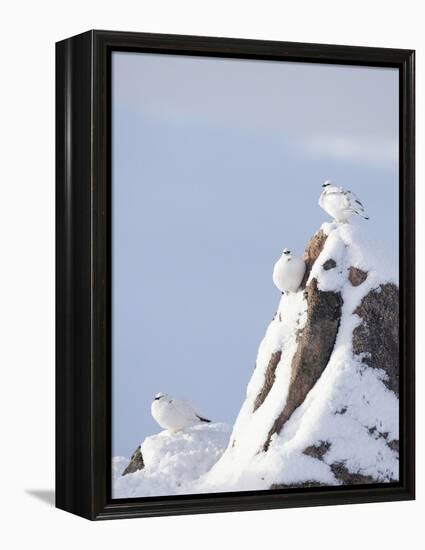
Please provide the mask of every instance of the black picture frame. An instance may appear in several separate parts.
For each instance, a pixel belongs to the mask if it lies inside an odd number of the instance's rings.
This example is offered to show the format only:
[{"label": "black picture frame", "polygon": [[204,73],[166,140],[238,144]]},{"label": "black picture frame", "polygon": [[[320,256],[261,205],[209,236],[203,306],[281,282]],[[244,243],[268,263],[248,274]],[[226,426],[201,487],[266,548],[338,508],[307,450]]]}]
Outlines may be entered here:
[{"label": "black picture frame", "polygon": [[[414,213],[414,51],[408,50],[187,36],[101,31],[93,30],[62,41],[56,44],[56,332],[56,507],[92,520],[101,519],[250,510],[414,499],[415,474],[414,331],[415,316],[414,265],[415,228]],[[111,325],[110,292],[111,197],[110,192],[110,53],[117,50],[265,60],[293,60],[306,62],[393,67],[399,68],[400,116],[400,308],[401,324],[400,421],[400,479],[399,483],[294,489],[144,498],[112,501],[110,497],[111,419],[110,409],[111,399],[110,347]]]}]

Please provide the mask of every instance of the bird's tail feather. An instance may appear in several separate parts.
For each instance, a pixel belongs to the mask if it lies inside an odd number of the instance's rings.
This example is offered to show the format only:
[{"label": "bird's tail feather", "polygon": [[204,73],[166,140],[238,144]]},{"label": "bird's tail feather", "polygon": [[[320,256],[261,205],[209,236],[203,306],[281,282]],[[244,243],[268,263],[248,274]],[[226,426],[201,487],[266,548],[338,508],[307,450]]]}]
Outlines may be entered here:
[{"label": "bird's tail feather", "polygon": [[198,415],[197,415],[200,421],[203,422],[210,423],[211,421],[211,420],[204,418]]},{"label": "bird's tail feather", "polygon": [[367,220],[371,219],[369,217],[356,210],[352,209],[345,209],[345,211],[356,214],[363,218],[363,219]]}]

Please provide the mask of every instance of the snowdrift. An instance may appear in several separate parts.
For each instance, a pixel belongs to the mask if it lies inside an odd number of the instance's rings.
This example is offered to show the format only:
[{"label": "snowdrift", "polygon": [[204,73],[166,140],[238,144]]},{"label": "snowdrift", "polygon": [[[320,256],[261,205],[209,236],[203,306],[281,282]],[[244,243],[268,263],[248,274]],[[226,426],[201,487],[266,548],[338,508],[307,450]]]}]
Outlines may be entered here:
[{"label": "snowdrift", "polygon": [[[172,433],[166,430],[146,438],[140,447],[140,453],[143,458],[143,467],[126,475],[122,475],[129,461],[118,457],[114,459],[112,473],[112,498],[129,498],[143,496],[156,496],[183,493],[187,494],[194,491],[192,487],[195,481],[208,471],[223,453],[229,441],[230,429],[226,424],[218,423],[197,425],[178,432]],[[139,449],[135,449],[134,457]]]}]

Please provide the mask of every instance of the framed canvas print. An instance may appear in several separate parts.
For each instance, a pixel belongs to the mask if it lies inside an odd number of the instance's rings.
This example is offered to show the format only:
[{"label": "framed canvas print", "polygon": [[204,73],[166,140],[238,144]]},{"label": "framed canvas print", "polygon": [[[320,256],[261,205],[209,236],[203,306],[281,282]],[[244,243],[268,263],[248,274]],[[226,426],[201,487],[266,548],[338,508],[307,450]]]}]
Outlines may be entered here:
[{"label": "framed canvas print", "polygon": [[414,51],[404,50],[98,31],[91,31],[57,43],[57,370],[56,399],[57,507],[90,519],[100,519],[414,499]]}]

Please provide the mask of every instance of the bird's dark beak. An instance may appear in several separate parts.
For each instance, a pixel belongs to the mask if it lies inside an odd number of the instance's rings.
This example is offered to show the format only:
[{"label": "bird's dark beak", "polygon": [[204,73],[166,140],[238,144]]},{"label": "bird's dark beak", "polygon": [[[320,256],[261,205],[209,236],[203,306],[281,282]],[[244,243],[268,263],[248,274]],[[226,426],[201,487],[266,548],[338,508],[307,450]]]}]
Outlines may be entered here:
[{"label": "bird's dark beak", "polygon": [[155,396],[154,400],[159,400],[160,398],[160,396],[156,397]]}]

